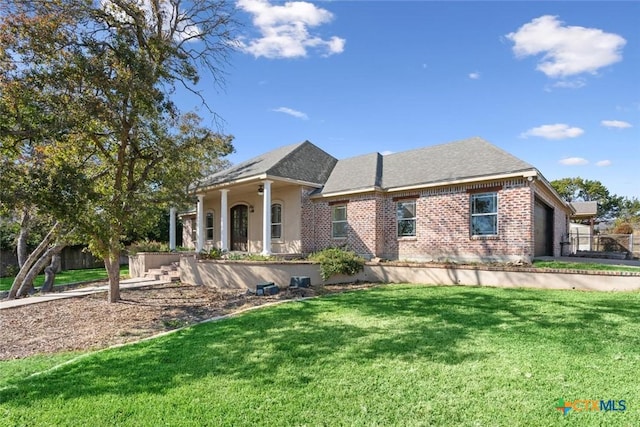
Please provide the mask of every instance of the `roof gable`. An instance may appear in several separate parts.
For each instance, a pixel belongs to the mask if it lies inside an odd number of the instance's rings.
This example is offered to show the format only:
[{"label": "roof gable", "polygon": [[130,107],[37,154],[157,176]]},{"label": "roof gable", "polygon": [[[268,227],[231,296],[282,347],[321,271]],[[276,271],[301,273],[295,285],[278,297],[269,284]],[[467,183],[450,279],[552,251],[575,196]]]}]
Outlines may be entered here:
[{"label": "roof gable", "polygon": [[242,180],[260,177],[264,175],[307,182],[319,185],[323,185],[326,181],[337,160],[307,140],[301,143],[284,146],[245,161],[225,170],[216,173],[206,178],[201,185],[205,187]]}]

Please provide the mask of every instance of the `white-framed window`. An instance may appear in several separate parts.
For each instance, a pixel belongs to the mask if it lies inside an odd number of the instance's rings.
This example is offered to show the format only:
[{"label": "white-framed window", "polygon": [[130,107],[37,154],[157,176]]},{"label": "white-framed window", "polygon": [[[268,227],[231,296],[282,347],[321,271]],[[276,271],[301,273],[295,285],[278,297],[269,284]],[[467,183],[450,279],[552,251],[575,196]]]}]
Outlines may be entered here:
[{"label": "white-framed window", "polygon": [[348,227],[347,218],[347,205],[336,205],[332,207],[332,238],[343,238],[347,237],[347,231]]},{"label": "white-framed window", "polygon": [[416,200],[404,200],[402,201],[398,201],[396,205],[397,221],[397,237],[416,237]]},{"label": "white-framed window", "polygon": [[205,232],[206,240],[210,241],[215,239],[214,238],[214,212],[210,211],[206,213],[205,224]]},{"label": "white-framed window", "polygon": [[471,209],[471,232],[472,236],[494,236],[498,235],[498,201],[496,192],[483,193],[472,194],[470,199]]},{"label": "white-framed window", "polygon": [[282,203],[275,203],[271,205],[271,235],[272,239],[282,239]]}]

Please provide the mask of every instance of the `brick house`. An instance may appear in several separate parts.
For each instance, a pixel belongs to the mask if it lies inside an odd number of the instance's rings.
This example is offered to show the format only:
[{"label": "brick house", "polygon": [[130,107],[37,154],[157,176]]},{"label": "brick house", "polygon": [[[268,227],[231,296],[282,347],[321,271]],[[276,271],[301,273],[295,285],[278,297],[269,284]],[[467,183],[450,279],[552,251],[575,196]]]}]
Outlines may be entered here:
[{"label": "brick house", "polygon": [[487,261],[530,262],[534,256],[550,255],[559,256],[567,239],[571,206],[562,200],[536,168],[480,138],[465,140],[386,155],[375,153],[338,160],[308,141],[279,148],[210,176],[195,191],[198,201],[195,213],[183,215],[183,241],[200,251],[215,247],[225,250],[275,254],[303,254],[334,246],[345,246],[367,258],[426,261]]}]

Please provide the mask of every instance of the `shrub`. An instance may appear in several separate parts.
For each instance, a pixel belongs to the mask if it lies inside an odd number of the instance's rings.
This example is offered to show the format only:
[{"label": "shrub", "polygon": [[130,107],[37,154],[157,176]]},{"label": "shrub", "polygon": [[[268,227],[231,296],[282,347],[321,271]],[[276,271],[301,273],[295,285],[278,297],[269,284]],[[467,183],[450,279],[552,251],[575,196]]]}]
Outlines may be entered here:
[{"label": "shrub", "polygon": [[203,250],[200,254],[201,259],[208,259],[217,260],[222,259],[226,252],[226,251],[213,247],[215,248],[212,248],[208,251]]},{"label": "shrub", "polygon": [[617,224],[614,228],[612,233],[615,234],[633,234],[634,230],[633,229],[633,225],[628,222],[624,222]]},{"label": "shrub", "polygon": [[353,275],[363,270],[365,260],[352,251],[339,248],[328,248],[310,255],[309,259],[320,263],[320,275],[324,281],[337,274]]},{"label": "shrub", "polygon": [[130,255],[134,255],[140,252],[168,252],[169,248],[167,243],[150,240],[144,240],[142,241],[134,242],[129,246],[128,251]]}]

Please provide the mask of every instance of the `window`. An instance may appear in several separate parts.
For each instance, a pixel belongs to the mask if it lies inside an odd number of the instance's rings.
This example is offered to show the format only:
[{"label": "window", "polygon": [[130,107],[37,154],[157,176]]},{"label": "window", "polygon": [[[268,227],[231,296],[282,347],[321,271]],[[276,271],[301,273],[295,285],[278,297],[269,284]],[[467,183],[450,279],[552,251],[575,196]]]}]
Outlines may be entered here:
[{"label": "window", "polygon": [[346,205],[339,205],[337,206],[333,206],[332,211],[332,238],[342,238],[347,237],[347,209]]},{"label": "window", "polygon": [[409,201],[401,201],[397,202],[397,236],[399,237],[416,236],[416,203],[414,199]]},{"label": "window", "polygon": [[471,232],[473,236],[494,236],[498,234],[497,217],[497,193],[493,192],[491,193],[483,193],[471,195]]},{"label": "window", "polygon": [[205,228],[206,234],[206,240],[213,240],[214,238],[214,216],[213,212],[207,212],[206,217],[206,223]]},{"label": "window", "polygon": [[271,235],[272,239],[282,239],[282,205],[278,203],[275,204],[272,204],[271,209]]}]

